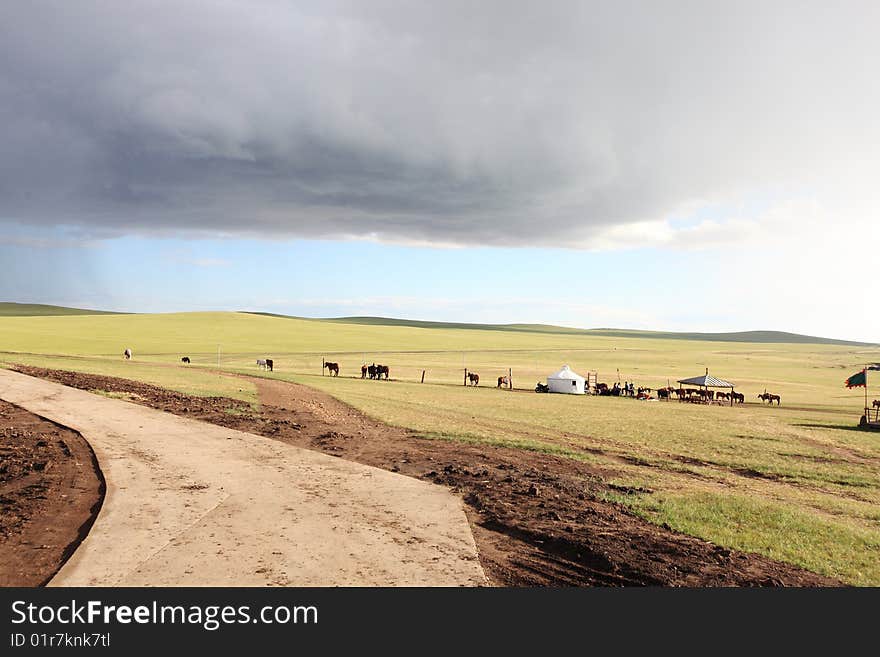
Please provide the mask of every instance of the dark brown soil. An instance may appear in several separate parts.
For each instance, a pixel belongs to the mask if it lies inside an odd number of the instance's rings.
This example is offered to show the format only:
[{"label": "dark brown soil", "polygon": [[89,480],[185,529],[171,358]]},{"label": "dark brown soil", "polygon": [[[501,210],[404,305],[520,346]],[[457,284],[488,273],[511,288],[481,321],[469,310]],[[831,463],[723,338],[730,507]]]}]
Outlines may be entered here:
[{"label": "dark brown soil", "polygon": [[248,378],[259,387],[261,410],[228,398],[199,398],[124,379],[21,366],[17,370],[79,388],[126,393],[134,401],[169,412],[257,434],[447,486],[463,497],[485,571],[494,584],[508,586],[662,585],[667,586],[840,586],[840,582],[762,556],[730,550],[650,523],[629,513],[625,507],[602,499],[603,493],[646,494],[650,491],[626,490],[605,483],[605,472],[573,460],[535,452],[425,438],[411,431],[382,424],[324,393],[299,385],[263,378]]},{"label": "dark brown soil", "polygon": [[8,403],[0,400],[0,586],[40,586],[46,583],[74,551],[90,528],[103,500],[104,486],[91,449],[81,435]]}]

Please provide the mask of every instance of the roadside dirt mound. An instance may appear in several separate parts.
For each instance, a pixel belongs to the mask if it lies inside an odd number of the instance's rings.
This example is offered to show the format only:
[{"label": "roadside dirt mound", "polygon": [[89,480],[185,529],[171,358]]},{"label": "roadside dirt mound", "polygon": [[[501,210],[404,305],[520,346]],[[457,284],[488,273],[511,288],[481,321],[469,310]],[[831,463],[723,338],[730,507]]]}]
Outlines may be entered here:
[{"label": "roadside dirt mound", "polygon": [[46,583],[74,551],[91,526],[103,499],[104,487],[94,457],[88,444],[77,432],[64,428],[13,405],[0,400],[0,586],[38,586]]},{"label": "roadside dirt mound", "polygon": [[604,481],[605,472],[570,459],[521,450],[426,439],[413,432],[383,424],[324,393],[300,385],[260,378],[248,378],[258,386],[262,407],[258,413],[242,402],[223,398],[197,398],[122,379],[19,366],[18,371],[84,389],[135,393],[133,400],[166,411],[254,433],[447,486],[464,498],[484,569],[494,584],[512,586],[656,585],[675,586],[836,586],[840,582],[758,555],[728,550],[647,522],[629,513],[623,506],[602,500],[602,493],[612,488]]}]

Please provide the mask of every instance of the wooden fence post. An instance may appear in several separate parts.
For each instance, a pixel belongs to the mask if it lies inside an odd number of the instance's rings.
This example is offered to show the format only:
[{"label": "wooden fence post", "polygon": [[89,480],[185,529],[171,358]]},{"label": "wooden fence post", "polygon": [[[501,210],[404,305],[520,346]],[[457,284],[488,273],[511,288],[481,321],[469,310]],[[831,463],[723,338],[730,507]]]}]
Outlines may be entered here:
[{"label": "wooden fence post", "polygon": [[422,384],[424,383],[425,375],[425,370],[422,370],[421,378],[421,382]]},{"label": "wooden fence post", "polygon": [[467,386],[467,382],[468,374],[467,368],[464,368],[464,380],[463,385]]},{"label": "wooden fence post", "polygon": [[513,369],[509,368],[508,383],[508,387],[511,391],[513,387],[512,384],[512,370]]},{"label": "wooden fence post", "polygon": [[325,362],[324,358],[322,356],[322,376],[324,376]]}]

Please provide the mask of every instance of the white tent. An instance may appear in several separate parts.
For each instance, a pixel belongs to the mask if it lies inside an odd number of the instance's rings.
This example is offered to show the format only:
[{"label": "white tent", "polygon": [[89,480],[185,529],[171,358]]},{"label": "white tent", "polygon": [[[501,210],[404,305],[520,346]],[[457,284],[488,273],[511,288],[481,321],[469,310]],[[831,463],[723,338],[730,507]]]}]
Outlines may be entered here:
[{"label": "white tent", "polygon": [[585,394],[585,378],[570,369],[568,365],[563,365],[562,369],[555,373],[547,377],[547,383],[551,393],[579,394]]}]

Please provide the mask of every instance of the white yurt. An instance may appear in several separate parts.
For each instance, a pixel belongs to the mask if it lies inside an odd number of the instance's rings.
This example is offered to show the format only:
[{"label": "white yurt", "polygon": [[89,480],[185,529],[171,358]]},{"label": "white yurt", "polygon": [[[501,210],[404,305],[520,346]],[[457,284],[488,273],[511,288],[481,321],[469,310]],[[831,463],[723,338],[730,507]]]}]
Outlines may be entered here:
[{"label": "white yurt", "polygon": [[547,381],[550,393],[581,394],[585,394],[585,378],[570,369],[568,365],[563,365],[562,369],[555,373],[548,376]]}]

